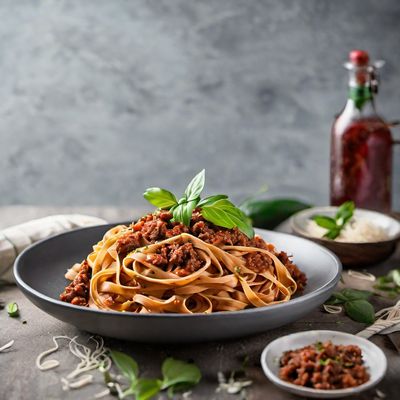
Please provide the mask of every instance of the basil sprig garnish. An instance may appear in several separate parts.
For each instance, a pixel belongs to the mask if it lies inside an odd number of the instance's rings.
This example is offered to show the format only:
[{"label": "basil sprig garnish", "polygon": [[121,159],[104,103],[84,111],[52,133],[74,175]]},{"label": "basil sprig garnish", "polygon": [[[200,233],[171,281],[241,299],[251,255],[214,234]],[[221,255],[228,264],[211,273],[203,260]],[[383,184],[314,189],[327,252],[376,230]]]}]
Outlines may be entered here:
[{"label": "basil sprig garnish", "polygon": [[153,187],[146,190],[144,194],[145,199],[157,207],[163,209],[170,210],[173,216],[173,220],[182,223],[189,227],[193,210],[198,208],[202,216],[208,221],[216,225],[230,229],[237,227],[241,231],[251,239],[254,235],[254,231],[250,219],[237,207],[228,199],[228,196],[220,194],[211,196],[201,199],[200,196],[205,184],[205,171],[204,169],[194,177],[187,187],[182,197],[178,201],[174,194],[167,190]]},{"label": "basil sprig garnish", "polygon": [[354,215],[355,205],[353,201],[347,201],[339,207],[337,212],[333,218],[328,216],[322,215],[314,215],[312,218],[318,225],[328,230],[323,236],[333,240],[339,236],[342,230]]},{"label": "basil sprig garnish", "polygon": [[[200,382],[201,378],[201,373],[198,367],[194,364],[175,359],[170,357],[164,360],[162,367],[162,379],[155,379],[141,378],[139,375],[139,367],[136,361],[128,355],[117,351],[111,351],[111,356],[113,361],[124,376],[128,379],[129,385],[119,396],[120,399],[133,395],[136,400],[147,400],[151,399],[161,391],[166,390],[170,398],[177,392],[188,390]],[[106,383],[109,383],[109,376],[107,376]]]},{"label": "basil sprig garnish", "polygon": [[370,324],[374,322],[375,318],[375,313],[374,308],[368,300],[372,293],[368,291],[347,288],[338,292],[334,292],[331,297],[326,303],[330,305],[343,305],[346,313],[350,318],[356,321]]}]

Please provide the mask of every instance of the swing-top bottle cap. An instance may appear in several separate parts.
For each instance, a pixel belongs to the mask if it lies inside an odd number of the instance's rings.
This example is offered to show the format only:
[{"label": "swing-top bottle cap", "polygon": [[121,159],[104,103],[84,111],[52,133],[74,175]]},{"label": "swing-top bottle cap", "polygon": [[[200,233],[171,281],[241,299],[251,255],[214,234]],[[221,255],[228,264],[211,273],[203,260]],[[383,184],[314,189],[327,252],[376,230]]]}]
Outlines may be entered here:
[{"label": "swing-top bottle cap", "polygon": [[361,50],[352,50],[349,54],[349,61],[355,66],[367,66],[369,63],[369,56],[368,52]]}]

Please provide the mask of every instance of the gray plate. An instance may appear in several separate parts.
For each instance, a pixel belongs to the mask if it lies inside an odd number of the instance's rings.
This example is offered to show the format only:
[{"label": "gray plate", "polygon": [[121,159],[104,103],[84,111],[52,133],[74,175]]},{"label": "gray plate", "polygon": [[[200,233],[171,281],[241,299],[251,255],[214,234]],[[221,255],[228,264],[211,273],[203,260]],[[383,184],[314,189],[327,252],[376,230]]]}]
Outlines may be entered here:
[{"label": "gray plate", "polygon": [[285,234],[262,230],[256,230],[266,241],[274,243],[277,248],[294,255],[293,259],[308,276],[308,285],[303,295],[296,297],[286,303],[265,307],[232,312],[218,312],[211,314],[134,314],[91,309],[72,305],[59,301],[58,297],[67,283],[64,274],[71,265],[84,259],[93,246],[112,225],[103,225],[79,229],[61,234],[37,243],[27,249],[17,258],[14,268],[14,273],[18,286],[29,299],[42,310],[58,319],[74,325],[80,329],[105,336],[134,341],[167,343],[168,342],[196,342],[239,337],[262,332],[297,320],[325,301],[333,291],[339,279],[342,268],[340,262],[335,255],[326,249],[308,240]]}]

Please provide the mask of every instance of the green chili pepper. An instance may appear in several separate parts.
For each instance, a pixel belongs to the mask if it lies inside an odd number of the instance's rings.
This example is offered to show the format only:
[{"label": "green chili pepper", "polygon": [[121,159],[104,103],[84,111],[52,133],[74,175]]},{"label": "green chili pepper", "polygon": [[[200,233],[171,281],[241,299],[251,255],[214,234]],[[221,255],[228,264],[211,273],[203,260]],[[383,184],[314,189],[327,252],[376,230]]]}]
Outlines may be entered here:
[{"label": "green chili pepper", "polygon": [[288,199],[284,198],[280,199],[262,200],[250,199],[246,200],[241,204],[240,209],[252,220],[253,226],[260,228],[273,229],[292,215],[300,211],[312,206],[308,204],[294,199]]}]

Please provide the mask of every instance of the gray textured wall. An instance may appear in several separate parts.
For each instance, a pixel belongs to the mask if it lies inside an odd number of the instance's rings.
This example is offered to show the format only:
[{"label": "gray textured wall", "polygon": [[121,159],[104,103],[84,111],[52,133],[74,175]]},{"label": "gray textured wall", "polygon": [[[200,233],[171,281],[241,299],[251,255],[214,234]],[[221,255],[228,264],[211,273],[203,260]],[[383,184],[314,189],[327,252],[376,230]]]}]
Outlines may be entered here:
[{"label": "gray textured wall", "polygon": [[182,0],[124,1],[120,0],[30,1],[0,0],[0,204],[101,204],[144,205],[141,194],[148,185],[159,185],[179,191],[183,189],[187,179],[203,167],[207,168],[208,192],[230,193],[237,200],[268,182],[271,194],[295,194],[319,204],[328,200],[328,171],[329,133],[333,115],[341,109],[346,97],[346,73],[341,64],[350,49],[356,47],[368,49],[374,57],[387,59],[378,106],[388,118],[400,117],[399,103],[400,83],[400,2],[396,0],[289,1],[233,0],[196,1]]}]

